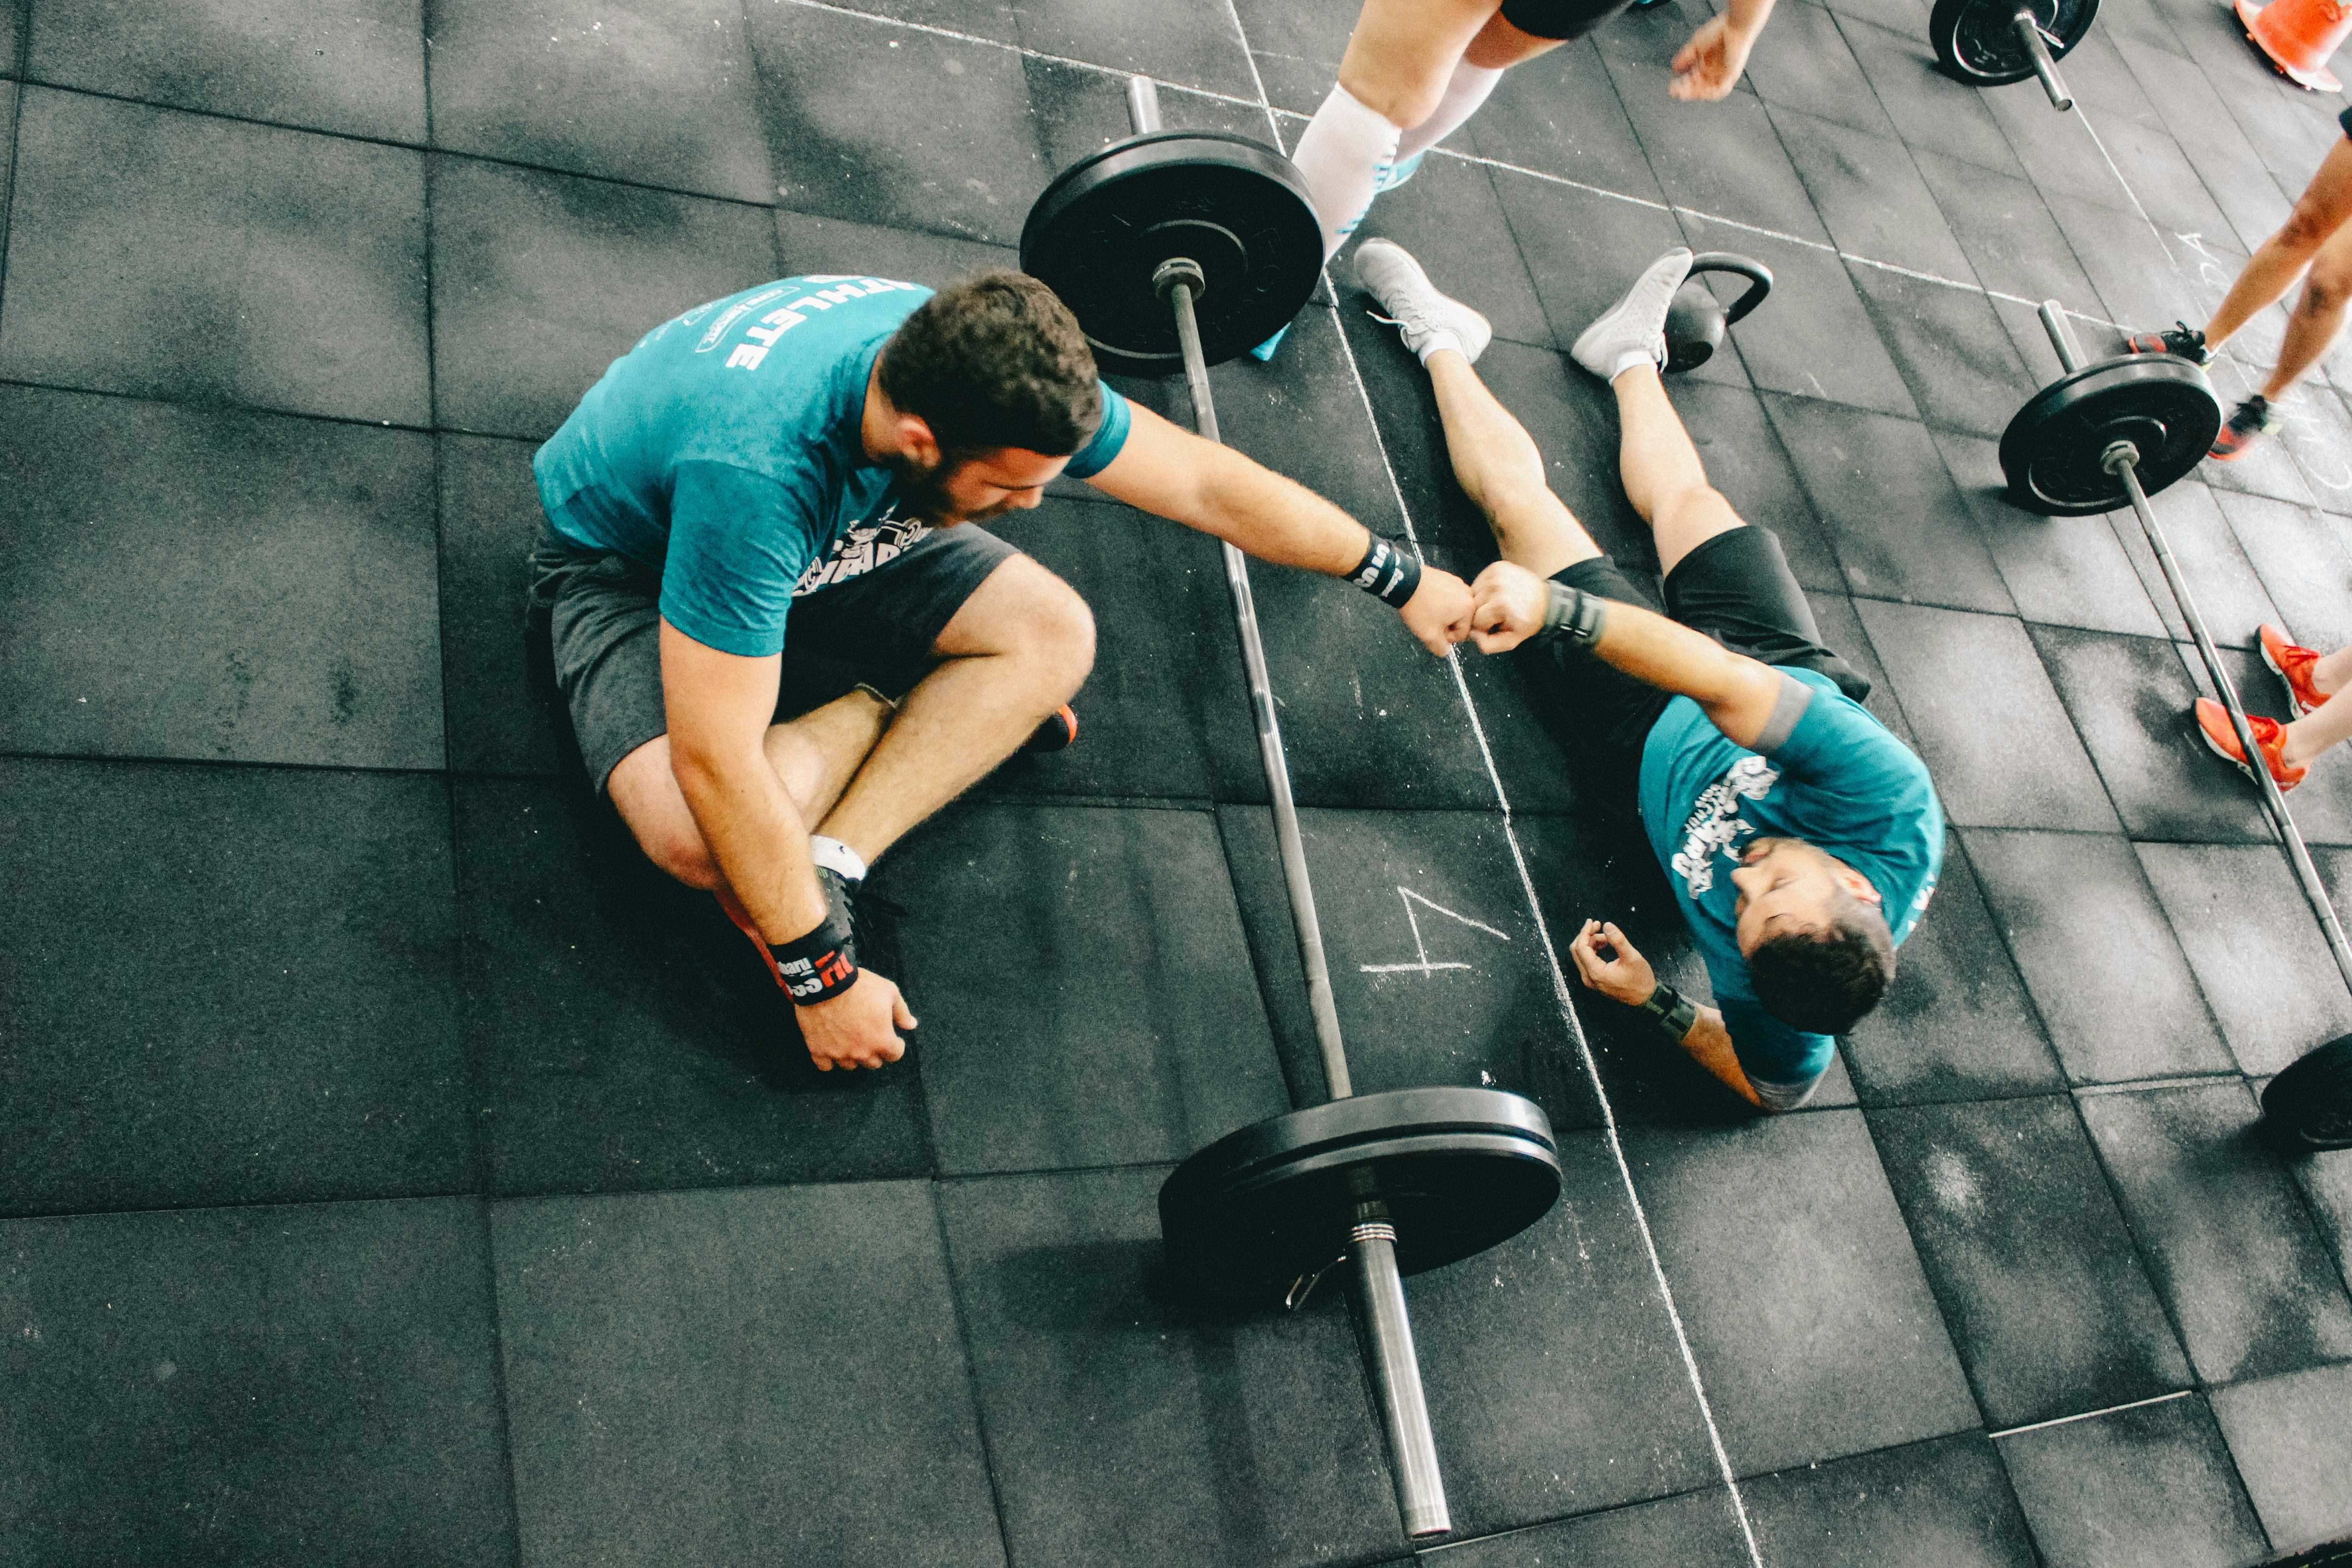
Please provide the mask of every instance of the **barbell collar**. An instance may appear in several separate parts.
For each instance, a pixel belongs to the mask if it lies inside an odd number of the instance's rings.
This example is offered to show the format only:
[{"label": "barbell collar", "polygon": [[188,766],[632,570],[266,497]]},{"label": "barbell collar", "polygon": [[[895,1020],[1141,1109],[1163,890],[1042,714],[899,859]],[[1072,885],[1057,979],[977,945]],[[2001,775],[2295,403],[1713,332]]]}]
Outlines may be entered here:
[{"label": "barbell collar", "polygon": [[2100,459],[2102,468],[2109,474],[2121,475],[2127,469],[2132,470],[2126,481],[2127,489],[2137,507],[2146,507],[2145,496],[2137,478],[2137,466],[2141,457],[2137,445],[2127,439],[2117,439],[2104,449]]},{"label": "barbell collar", "polygon": [[[1208,287],[1203,269],[1192,258],[1179,257],[1162,261],[1155,270],[1152,280],[1154,291],[1164,300],[1169,300],[1172,289],[1181,283],[1188,287],[1194,303],[1206,295]],[[1196,321],[1192,339],[1196,353],[1199,340]],[[1180,324],[1180,338],[1183,330]]]},{"label": "barbell collar", "polygon": [[1374,1378],[1392,1457],[1392,1477],[1406,1534],[1415,1541],[1451,1532],[1452,1527],[1395,1252],[1393,1226],[1381,1221],[1352,1226],[1349,1238],[1358,1301],[1370,1340]]},{"label": "barbell collar", "polygon": [[1151,133],[1162,128],[1155,80],[1150,77],[1139,74],[1129,78],[1127,97],[1132,132],[1138,135]]}]

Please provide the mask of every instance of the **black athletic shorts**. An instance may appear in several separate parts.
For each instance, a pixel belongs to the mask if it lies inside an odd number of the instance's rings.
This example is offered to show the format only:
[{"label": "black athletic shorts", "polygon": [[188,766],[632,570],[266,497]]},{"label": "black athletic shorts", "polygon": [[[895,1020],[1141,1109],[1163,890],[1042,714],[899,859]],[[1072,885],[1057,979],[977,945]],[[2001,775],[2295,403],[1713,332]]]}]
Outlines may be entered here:
[{"label": "black athletic shorts", "polygon": [[1527,34],[1540,37],[1567,40],[1583,37],[1630,6],[1633,0],[1506,0],[1499,10],[1502,18]]},{"label": "black athletic shorts", "polygon": [[[1818,625],[1773,533],[1763,527],[1739,526],[1704,542],[1682,559],[1664,580],[1664,614],[1731,648],[1768,663],[1811,668],[1832,679],[1846,695],[1860,702],[1870,691],[1870,681],[1821,643]],[[1534,683],[1557,710],[1571,750],[1589,763],[1603,788],[1630,805],[1636,790],[1644,742],[1672,697],[1613,668],[1562,637],[1524,650]],[[1553,579],[1589,594],[1657,610],[1654,596],[1604,555],[1570,564]]]},{"label": "black athletic shorts", "polygon": [[[950,619],[998,565],[1020,552],[976,525],[932,529],[881,563],[793,598],[789,616],[776,719],[793,718],[866,683],[896,699],[926,676],[937,662],[932,647]],[[667,731],[658,650],[659,576],[627,557],[582,548],[546,528],[530,558],[530,626],[549,637],[555,679],[566,703],[589,780],[600,795],[619,761]]]}]

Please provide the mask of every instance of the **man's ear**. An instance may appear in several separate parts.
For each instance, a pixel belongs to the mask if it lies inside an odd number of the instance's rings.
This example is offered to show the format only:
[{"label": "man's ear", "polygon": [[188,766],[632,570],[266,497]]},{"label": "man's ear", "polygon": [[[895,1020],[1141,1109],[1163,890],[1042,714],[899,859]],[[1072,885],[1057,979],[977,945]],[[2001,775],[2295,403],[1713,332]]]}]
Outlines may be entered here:
[{"label": "man's ear", "polygon": [[940,458],[940,448],[928,422],[919,416],[900,412],[896,415],[894,429],[898,450],[924,468],[935,467]]},{"label": "man's ear", "polygon": [[1834,861],[1834,873],[1840,884],[1859,900],[1877,908],[1883,903],[1882,895],[1861,872],[1841,861]]}]

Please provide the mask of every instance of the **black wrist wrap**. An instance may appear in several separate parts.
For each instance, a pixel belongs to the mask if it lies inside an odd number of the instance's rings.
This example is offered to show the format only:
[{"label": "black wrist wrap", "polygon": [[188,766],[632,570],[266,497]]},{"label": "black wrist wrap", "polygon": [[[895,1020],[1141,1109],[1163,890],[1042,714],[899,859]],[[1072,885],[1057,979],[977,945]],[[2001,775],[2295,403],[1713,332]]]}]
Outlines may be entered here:
[{"label": "black wrist wrap", "polygon": [[1422,565],[1413,552],[1375,533],[1363,558],[1348,580],[1393,608],[1401,609],[1411,600],[1421,580]]},{"label": "black wrist wrap", "polygon": [[859,973],[847,921],[835,911],[810,933],[784,943],[772,944],[770,950],[785,988],[795,1005],[804,1005],[830,998],[851,986]]},{"label": "black wrist wrap", "polygon": [[1546,640],[1563,634],[1582,647],[1590,647],[1598,638],[1605,621],[1605,599],[1554,581],[1548,583],[1548,600],[1543,626],[1536,639]]},{"label": "black wrist wrap", "polygon": [[1698,1016],[1696,1005],[1671,987],[1661,983],[1656,985],[1651,997],[1641,1007],[1674,1042],[1679,1043],[1696,1024]]}]

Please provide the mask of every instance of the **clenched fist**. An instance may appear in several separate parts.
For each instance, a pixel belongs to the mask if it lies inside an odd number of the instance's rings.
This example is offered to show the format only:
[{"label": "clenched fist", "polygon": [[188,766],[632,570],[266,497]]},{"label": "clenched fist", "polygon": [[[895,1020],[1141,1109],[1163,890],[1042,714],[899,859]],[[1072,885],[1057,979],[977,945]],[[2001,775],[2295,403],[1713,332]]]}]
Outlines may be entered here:
[{"label": "clenched fist", "polygon": [[1510,650],[1542,629],[1549,598],[1549,584],[1528,569],[1506,561],[1497,561],[1485,569],[1472,585],[1472,634],[1481,653],[1493,654]]}]

